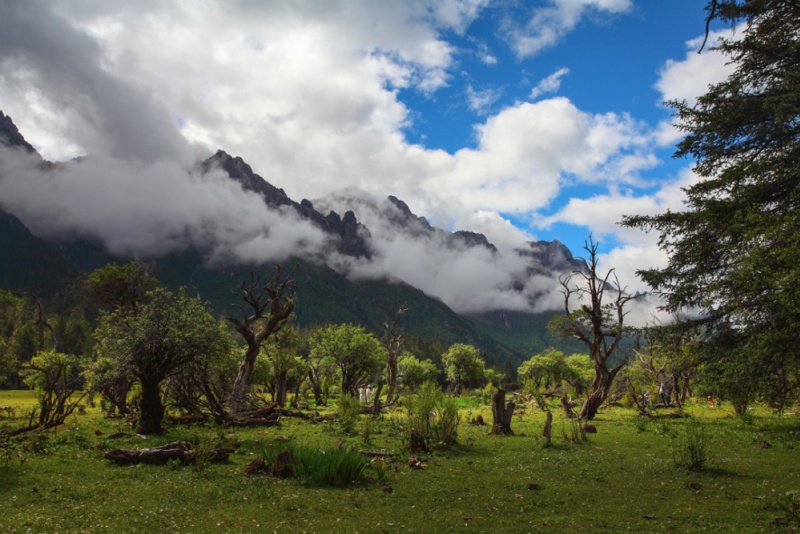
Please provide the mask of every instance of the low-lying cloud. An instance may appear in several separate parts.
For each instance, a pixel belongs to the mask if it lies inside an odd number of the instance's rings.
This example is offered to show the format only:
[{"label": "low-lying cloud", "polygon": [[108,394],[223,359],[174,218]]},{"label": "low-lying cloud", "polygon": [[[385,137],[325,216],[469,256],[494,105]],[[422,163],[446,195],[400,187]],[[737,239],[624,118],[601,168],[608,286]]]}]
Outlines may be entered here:
[{"label": "low-lying cloud", "polygon": [[294,211],[269,209],[260,196],[243,190],[241,186],[217,169],[205,174],[170,161],[140,164],[103,156],[94,156],[49,168],[42,166],[38,157],[0,147],[0,208],[13,213],[37,235],[50,238],[89,238],[100,242],[113,254],[138,258],[157,256],[194,247],[207,253],[209,261],[223,263],[279,260],[293,255],[316,254],[323,250],[326,240],[322,231],[297,216]]}]

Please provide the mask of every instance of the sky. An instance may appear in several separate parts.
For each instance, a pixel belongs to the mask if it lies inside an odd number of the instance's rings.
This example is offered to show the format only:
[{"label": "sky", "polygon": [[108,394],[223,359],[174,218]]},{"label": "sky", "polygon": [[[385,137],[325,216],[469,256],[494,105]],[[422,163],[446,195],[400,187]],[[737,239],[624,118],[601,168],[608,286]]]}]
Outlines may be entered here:
[{"label": "sky", "polygon": [[[393,194],[438,228],[482,232],[503,252],[533,240],[560,240],[578,257],[588,236],[600,243],[600,270],[613,268],[628,291],[646,291],[635,270],[665,264],[654,235],[619,227],[622,216],[684,209],[681,188],[695,182],[691,161],[671,158],[681,134],[672,127],[668,99],[693,99],[730,72],[724,58],[709,48],[697,54],[705,31],[705,2],[698,0],[500,0],[331,0],[275,2],[209,0],[110,2],[103,0],[0,0],[0,108],[47,160],[58,162],[89,155],[79,166],[46,176],[18,157],[6,157],[0,169],[0,206],[16,214],[39,235],[69,232],[97,237],[118,253],[163,253],[212,236],[220,245],[215,255],[260,260],[264,250],[319,252],[325,240],[316,229],[286,213],[266,213],[262,203],[218,175],[200,176],[194,166],[219,149],[243,158],[260,175],[298,201],[306,197],[319,206],[344,208],[343,191],[378,202]],[[418,263],[401,268],[412,241],[390,236],[380,265],[347,265],[346,270],[366,276],[390,273],[440,297],[460,311],[474,310],[484,295],[464,296],[480,277],[497,300],[513,297],[498,290],[523,268],[513,258],[452,258],[443,265],[476,265],[458,277],[419,275],[443,263],[425,264],[425,250],[414,250]],[[711,40],[732,34],[732,28],[712,28]],[[358,218],[379,225],[366,211]]]}]

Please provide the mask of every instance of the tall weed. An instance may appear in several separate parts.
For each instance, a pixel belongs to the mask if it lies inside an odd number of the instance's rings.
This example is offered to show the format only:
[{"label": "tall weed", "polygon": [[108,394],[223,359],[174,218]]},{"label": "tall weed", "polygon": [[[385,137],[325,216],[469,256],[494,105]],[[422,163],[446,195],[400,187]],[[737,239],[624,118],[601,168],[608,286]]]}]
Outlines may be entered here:
[{"label": "tall weed", "polygon": [[286,458],[292,476],[305,485],[342,487],[364,480],[364,470],[370,462],[365,456],[347,447],[322,449],[303,444],[297,444],[287,443],[279,449],[265,451],[264,458],[266,464],[271,465],[279,458]]},{"label": "tall weed", "polygon": [[460,421],[458,399],[451,397],[445,398],[439,386],[432,382],[427,382],[419,389],[417,394],[407,398],[405,404],[407,412],[407,421],[406,430],[408,443],[415,443],[413,436],[424,440],[425,446],[429,448],[435,445],[447,447],[456,443]]},{"label": "tall weed", "polygon": [[452,398],[444,398],[439,403],[439,416],[436,431],[439,443],[445,446],[449,446],[455,444],[457,440],[460,418],[456,401]]},{"label": "tall weed", "polygon": [[683,432],[678,441],[673,449],[673,459],[676,467],[685,468],[691,471],[700,471],[707,462],[710,448],[708,435],[704,424],[691,418],[686,422]]}]

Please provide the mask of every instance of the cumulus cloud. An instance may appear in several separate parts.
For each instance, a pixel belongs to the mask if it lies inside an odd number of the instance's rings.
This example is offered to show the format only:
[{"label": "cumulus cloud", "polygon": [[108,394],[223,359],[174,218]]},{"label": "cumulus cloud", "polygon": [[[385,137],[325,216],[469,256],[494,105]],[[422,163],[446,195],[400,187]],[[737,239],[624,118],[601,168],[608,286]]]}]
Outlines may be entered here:
[{"label": "cumulus cloud", "polygon": [[[705,48],[702,53],[697,53],[701,45],[703,38],[699,37],[686,42],[686,56],[681,60],[668,60],[660,70],[656,87],[662,95],[664,101],[686,101],[689,105],[693,105],[698,97],[706,93],[710,85],[723,81],[733,72],[733,66],[728,64],[729,58],[714,50],[712,46]],[[709,32],[708,41],[711,46],[722,37],[736,36],[737,32],[726,31]]]},{"label": "cumulus cloud", "polygon": [[452,158],[444,157],[424,185],[426,191],[445,196],[452,191],[458,191],[459,200],[469,209],[508,212],[528,212],[547,206],[558,194],[565,181],[617,183],[635,181],[639,171],[653,166],[656,161],[649,148],[649,138],[641,130],[642,126],[626,115],[608,114],[593,115],[581,111],[566,98],[560,97],[530,103],[524,102],[504,109],[476,127],[478,147],[459,150]]},{"label": "cumulus cloud", "polygon": [[[178,3],[142,2],[123,6],[106,2],[53,3],[31,2],[12,10],[28,25],[24,36],[3,35],[5,67],[0,75],[0,93],[12,103],[4,109],[48,159],[87,153],[148,160],[198,144],[211,151],[221,148],[238,155],[295,199],[324,195],[347,184],[374,191],[387,191],[419,204],[432,219],[446,220],[442,208],[464,193],[460,203],[469,210],[536,210],[556,196],[565,172],[580,180],[606,179],[600,166],[616,164],[624,177],[634,174],[649,157],[635,149],[638,125],[622,115],[587,115],[564,99],[508,106],[475,127],[480,146],[452,154],[407,143],[402,132],[412,119],[395,92],[401,88],[429,92],[447,83],[454,63],[454,47],[439,35],[443,27],[463,32],[484,7],[485,1],[444,2],[351,2],[272,3],[256,6],[248,2],[210,2],[191,10]],[[28,52],[47,33],[65,55],[59,80],[46,68],[63,58],[48,56],[49,46]],[[472,91],[474,107],[485,111],[495,93]],[[586,9],[617,10],[625,3],[581,2],[581,13]],[[43,28],[32,20],[49,21]]]},{"label": "cumulus cloud", "polygon": [[[27,117],[39,115],[41,119],[30,124],[35,139],[42,130],[51,126],[63,136],[71,139],[67,147],[56,148],[55,156],[101,153],[127,160],[151,161],[162,159],[182,159],[188,148],[186,141],[178,133],[178,128],[165,107],[144,87],[126,83],[105,71],[103,52],[97,42],[45,8],[43,2],[3,2],[3,15],[0,19],[0,85],[3,95],[10,95],[15,101],[11,108],[22,111],[21,123],[27,126]],[[46,158],[50,156],[47,144],[39,143]],[[26,103],[33,104],[33,108],[26,112]]]},{"label": "cumulus cloud", "polygon": [[532,8],[526,23],[522,25],[515,20],[508,20],[506,30],[506,36],[511,46],[519,58],[532,56],[544,49],[552,46],[576,26],[581,19],[588,14],[595,13],[615,14],[624,12],[630,9],[632,5],[632,0],[552,0],[544,6]]},{"label": "cumulus cloud", "polygon": [[690,170],[684,168],[676,178],[664,180],[651,194],[638,194],[629,189],[612,188],[608,193],[595,195],[584,199],[573,198],[560,210],[552,216],[544,217],[537,221],[537,226],[545,228],[553,224],[566,222],[586,226],[596,240],[612,239],[618,243],[609,253],[600,255],[600,266],[606,269],[616,268],[621,280],[632,292],[646,292],[650,288],[635,275],[638,269],[664,267],[667,260],[666,254],[657,246],[658,235],[635,229],[624,228],[619,225],[625,215],[651,215],[671,211],[682,211],[686,209],[684,189],[697,182],[699,177]]}]

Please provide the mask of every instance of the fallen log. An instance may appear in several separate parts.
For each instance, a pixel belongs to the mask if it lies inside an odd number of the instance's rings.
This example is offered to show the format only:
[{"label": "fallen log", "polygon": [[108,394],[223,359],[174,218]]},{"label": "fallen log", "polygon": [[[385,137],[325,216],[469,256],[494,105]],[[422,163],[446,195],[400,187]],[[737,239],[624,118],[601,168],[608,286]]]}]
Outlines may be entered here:
[{"label": "fallen log", "polygon": [[[195,463],[195,449],[191,443],[184,441],[177,441],[157,447],[140,449],[115,449],[104,452],[104,458],[112,461],[119,465],[128,465],[140,463],[161,465],[176,459],[185,464]],[[227,461],[229,456],[235,450],[228,448],[215,448],[210,453],[210,461],[215,462]]]}]

